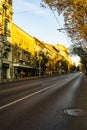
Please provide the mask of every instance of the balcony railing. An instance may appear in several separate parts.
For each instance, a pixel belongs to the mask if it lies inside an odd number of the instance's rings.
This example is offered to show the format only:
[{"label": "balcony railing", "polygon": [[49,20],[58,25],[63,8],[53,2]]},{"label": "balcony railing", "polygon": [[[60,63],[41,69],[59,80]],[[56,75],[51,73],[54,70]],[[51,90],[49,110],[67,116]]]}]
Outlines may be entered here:
[{"label": "balcony railing", "polygon": [[13,11],[11,9],[9,12],[10,15],[13,15]]},{"label": "balcony railing", "polygon": [[6,8],[10,7],[9,6],[8,2],[6,1],[5,0],[4,7]]},{"label": "balcony railing", "polygon": [[4,46],[6,46],[10,48],[11,48],[11,43],[9,43],[9,42],[4,40],[3,42]]},{"label": "balcony railing", "polygon": [[8,14],[6,14],[5,17],[6,20],[9,21],[10,21],[10,18]]},{"label": "balcony railing", "polygon": [[6,36],[10,37],[11,36],[11,32],[10,29],[6,29],[5,32]]},{"label": "balcony railing", "polygon": [[0,6],[0,16],[2,13],[2,8]]},{"label": "balcony railing", "polygon": [[2,25],[0,21],[0,32],[2,29]]},{"label": "balcony railing", "polygon": [[7,46],[5,46],[4,49],[5,51],[10,52],[11,50],[11,48]]}]

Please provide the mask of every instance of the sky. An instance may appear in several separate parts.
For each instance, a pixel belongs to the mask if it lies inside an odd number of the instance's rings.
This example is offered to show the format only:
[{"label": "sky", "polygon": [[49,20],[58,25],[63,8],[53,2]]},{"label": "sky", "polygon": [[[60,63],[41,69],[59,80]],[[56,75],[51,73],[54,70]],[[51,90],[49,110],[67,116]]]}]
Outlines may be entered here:
[{"label": "sky", "polygon": [[13,22],[21,28],[32,36],[37,38],[41,41],[45,41],[43,42],[54,45],[58,44],[62,44],[68,47],[71,45],[70,39],[67,36],[65,32],[60,32],[56,29],[64,28],[64,23],[63,16],[58,16],[57,12],[54,12],[48,8],[44,8],[40,7],[40,4],[41,0],[13,0],[13,13],[14,11],[13,18]]}]

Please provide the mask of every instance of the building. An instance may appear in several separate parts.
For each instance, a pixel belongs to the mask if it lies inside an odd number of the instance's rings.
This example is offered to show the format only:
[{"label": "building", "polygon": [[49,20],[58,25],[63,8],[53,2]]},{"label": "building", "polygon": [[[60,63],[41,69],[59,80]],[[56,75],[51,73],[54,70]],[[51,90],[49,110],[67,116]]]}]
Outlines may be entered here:
[{"label": "building", "polygon": [[38,75],[41,76],[41,74],[58,72],[59,68],[59,63],[64,59],[66,59],[68,62],[68,49],[63,46],[59,45],[55,46],[45,43],[34,37],[30,35],[19,27],[13,23],[12,18],[13,14],[12,5],[12,0],[1,0],[0,3],[0,82],[6,82],[11,80],[18,79],[34,75]]},{"label": "building", "polygon": [[13,77],[12,66],[12,49],[11,45],[12,41],[12,36],[11,38],[12,34],[12,17],[13,13],[12,8],[12,1],[10,0],[1,0],[0,3],[0,79],[8,79],[6,78],[11,79]]},{"label": "building", "polygon": [[33,37],[23,30],[13,23],[12,26],[12,49],[13,47],[12,51],[12,55],[13,67],[14,75],[15,73],[14,77],[15,79],[15,75],[17,75],[16,78],[20,78],[20,74],[22,70],[25,74],[25,76],[30,75],[28,74],[32,72],[30,71],[34,68],[34,64],[33,62],[35,50],[34,51],[35,42]]},{"label": "building", "polygon": [[45,44],[45,45],[49,50],[49,54],[50,54],[49,58],[48,67],[47,66],[48,71],[51,71],[51,73],[58,73],[59,71],[59,64],[64,58],[64,56],[60,54],[58,49],[55,48],[55,46],[49,44]]}]

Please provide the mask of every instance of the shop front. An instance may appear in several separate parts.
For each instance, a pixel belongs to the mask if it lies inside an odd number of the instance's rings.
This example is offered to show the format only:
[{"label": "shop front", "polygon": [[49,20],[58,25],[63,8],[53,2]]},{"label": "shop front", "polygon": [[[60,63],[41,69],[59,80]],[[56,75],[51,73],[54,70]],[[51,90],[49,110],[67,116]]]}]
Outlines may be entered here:
[{"label": "shop front", "polygon": [[17,79],[23,78],[27,78],[31,76],[35,76],[35,73],[36,71],[33,67],[24,65],[14,64],[13,63],[14,69],[14,78]]},{"label": "shop front", "polygon": [[3,63],[2,66],[2,79],[7,79],[8,77],[7,78],[8,73],[9,65],[8,63]]}]

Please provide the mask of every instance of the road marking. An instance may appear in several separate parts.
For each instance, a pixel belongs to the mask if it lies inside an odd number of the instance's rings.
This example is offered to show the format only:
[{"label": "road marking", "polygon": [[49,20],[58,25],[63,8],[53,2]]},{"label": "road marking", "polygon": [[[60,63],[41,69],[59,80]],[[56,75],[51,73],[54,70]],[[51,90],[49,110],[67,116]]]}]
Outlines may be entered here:
[{"label": "road marking", "polygon": [[[20,88],[20,86],[18,87],[14,88],[16,87],[12,88],[14,87],[4,90],[1,90],[0,93],[2,93],[15,90],[17,89],[21,89]],[[44,81],[40,81],[36,83],[32,83],[31,86],[35,84],[36,85],[37,84],[38,85]],[[21,88],[25,88],[23,87],[26,86],[25,87],[30,85],[27,84],[21,87]]]},{"label": "road marking", "polygon": [[[30,94],[22,98],[21,98],[12,102],[9,103],[0,107],[0,110],[1,110],[9,106],[13,105],[14,104],[51,88],[55,86],[55,85],[58,85],[57,87],[60,87],[61,85],[63,85],[73,79],[73,78],[67,80],[66,78],[65,80],[62,80],[46,88],[40,90],[31,94]],[[62,83],[62,84],[61,84]],[[59,85],[60,84],[60,85]]]}]

